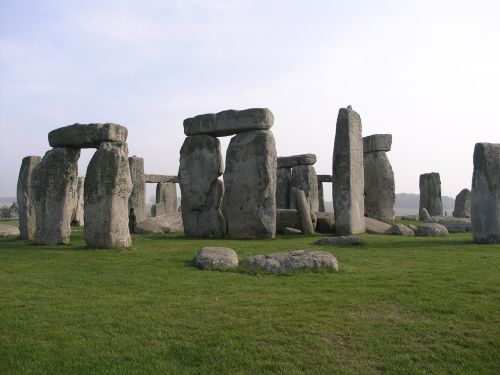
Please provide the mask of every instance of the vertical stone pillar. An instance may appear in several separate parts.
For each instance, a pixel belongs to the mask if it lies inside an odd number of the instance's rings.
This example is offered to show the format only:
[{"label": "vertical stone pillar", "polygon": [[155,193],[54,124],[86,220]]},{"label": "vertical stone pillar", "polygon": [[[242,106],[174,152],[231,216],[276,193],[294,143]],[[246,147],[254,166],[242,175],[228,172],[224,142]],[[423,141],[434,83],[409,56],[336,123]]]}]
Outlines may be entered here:
[{"label": "vertical stone pillar", "polygon": [[[317,175],[315,169],[313,165],[299,165],[293,167],[292,170],[291,187],[303,191],[308,202],[310,206],[310,211],[314,212],[318,212],[319,208],[319,201],[318,184]],[[294,196],[290,201],[290,209],[297,209],[297,201]]]},{"label": "vertical stone pillar", "polygon": [[146,213],[145,194],[146,187],[145,183],[144,170],[144,159],[140,157],[134,156],[128,158],[129,165],[133,188],[129,198],[128,204],[128,208],[134,208],[134,212],[136,216],[137,222],[139,223],[146,219],[147,215]]},{"label": "vertical stone pillar", "polygon": [[80,226],[84,226],[84,183],[85,177],[78,177],[77,194],[76,204],[72,218],[72,224]]},{"label": "vertical stone pillar", "polygon": [[175,183],[167,182],[161,182],[157,184],[156,191],[156,216],[163,214],[177,213],[177,195]]},{"label": "vertical stone pillar", "polygon": [[423,213],[423,207],[427,210],[430,216],[436,216],[443,215],[443,209],[441,193],[441,184],[440,177],[439,173],[432,173],[420,174],[419,185],[420,192],[419,209],[419,220],[425,220],[425,216]]},{"label": "vertical stone pillar", "polygon": [[226,161],[226,170],[224,174],[224,179],[226,194],[224,198],[227,216],[229,238],[244,239],[253,239],[274,238],[276,230],[276,194],[277,158],[274,138],[270,130],[256,130],[243,132],[233,137],[227,150]]},{"label": "vertical stone pillar", "polygon": [[318,197],[319,201],[318,212],[325,212],[324,194],[323,187],[323,183],[319,181],[318,182]]},{"label": "vertical stone pillar", "polygon": [[70,225],[77,192],[78,167],[77,162],[80,155],[80,149],[68,147],[56,147],[46,153],[38,165],[33,169],[31,182],[32,200],[35,209],[36,223],[36,228],[34,239],[37,244],[45,245],[68,244],[70,239],[71,229]]},{"label": "vertical stone pillar", "polygon": [[456,196],[453,214],[453,217],[462,218],[470,218],[471,195],[471,191],[465,188]]},{"label": "vertical stone pillar", "polygon": [[19,221],[20,238],[26,240],[33,240],[36,228],[36,216],[32,200],[32,196],[30,187],[31,183],[32,173],[35,167],[41,162],[41,156],[28,156],[24,158],[23,157],[17,184],[17,198]]},{"label": "vertical stone pillar", "polygon": [[290,202],[291,176],[291,168],[278,168],[277,171],[276,199],[276,205],[278,209],[286,209],[290,208]]},{"label": "vertical stone pillar", "polygon": [[476,143],[474,151],[474,169],[472,182],[471,205],[471,218],[473,237],[475,243],[500,243],[500,144],[482,143]]},{"label": "vertical stone pillar", "polygon": [[132,244],[128,226],[128,207],[129,197],[133,188],[128,159],[128,147],[126,143],[110,142],[102,142],[90,161],[87,169],[84,193],[84,239],[88,246],[100,248],[130,248]]},{"label": "vertical stone pillar", "polygon": [[335,223],[336,233],[340,235],[348,235],[361,233],[365,233],[364,204],[364,178],[363,157],[362,126],[359,114],[349,106],[339,110],[337,121],[333,157],[332,170],[333,186],[332,193],[335,215]]}]

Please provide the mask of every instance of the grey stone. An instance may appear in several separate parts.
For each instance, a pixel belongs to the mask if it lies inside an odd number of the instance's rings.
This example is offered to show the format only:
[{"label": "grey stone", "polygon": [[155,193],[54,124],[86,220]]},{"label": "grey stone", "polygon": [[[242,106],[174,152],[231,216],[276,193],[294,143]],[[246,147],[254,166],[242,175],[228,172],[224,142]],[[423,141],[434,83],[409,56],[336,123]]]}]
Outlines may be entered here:
[{"label": "grey stone", "polygon": [[316,214],[317,220],[316,229],[315,227],[316,232],[323,233],[333,233],[335,229],[335,218],[333,213],[327,212],[318,212],[314,214]]},{"label": "grey stone", "polygon": [[286,227],[298,228],[298,229],[302,230],[302,226],[298,212],[296,209],[276,209],[276,232],[283,233]]},{"label": "grey stone", "polygon": [[366,217],[365,218],[365,222],[366,232],[372,234],[387,234],[391,227],[391,225],[381,221],[372,218]]},{"label": "grey stone", "polygon": [[204,269],[217,270],[226,270],[238,267],[238,258],[236,253],[233,249],[224,247],[205,247],[198,251],[195,261],[195,265],[200,268]]},{"label": "grey stone", "polygon": [[276,198],[276,204],[277,208],[282,209],[286,209],[290,208],[290,200],[291,178],[291,169],[287,168],[278,168],[277,171],[277,175]]},{"label": "grey stone", "polygon": [[317,159],[316,154],[302,154],[298,155],[295,155],[283,157],[277,157],[277,165],[278,169],[285,168],[292,168],[301,165],[312,165],[316,163]]},{"label": "grey stone", "polygon": [[437,216],[443,214],[443,209],[441,193],[441,184],[440,177],[439,173],[428,173],[420,175],[419,183],[420,193],[419,212],[419,216],[420,220],[426,220],[422,212],[423,208],[427,209],[428,213],[432,216]]},{"label": "grey stone", "polygon": [[319,175],[319,174],[317,175],[318,183],[324,183],[324,182],[328,183],[332,183],[333,181],[333,179],[331,175],[324,175],[326,174]]},{"label": "grey stone", "polygon": [[420,220],[424,220],[425,221],[431,218],[431,216],[425,207],[420,210]]},{"label": "grey stone", "polygon": [[364,153],[364,186],[365,195],[364,199],[365,215],[371,218],[391,224],[393,223],[394,219],[395,189],[395,183],[393,170],[385,151],[375,151],[377,152]]},{"label": "grey stone", "polygon": [[17,198],[19,221],[19,230],[21,239],[28,240],[33,240],[36,228],[36,219],[35,212],[32,200],[31,185],[32,172],[41,160],[41,156],[28,156],[23,158],[19,174],[17,185]]},{"label": "grey stone", "polygon": [[383,152],[387,152],[391,150],[392,142],[392,134],[375,134],[363,138],[363,147],[364,153],[378,152],[382,151]]},{"label": "grey stone", "polygon": [[153,204],[151,207],[151,215],[152,217],[156,217],[164,214],[165,211],[163,202],[161,202],[159,203]]},{"label": "grey stone", "polygon": [[[317,177],[314,166],[310,165],[301,165],[292,168],[291,189],[295,188],[303,191],[308,202],[310,206],[310,210],[313,212],[319,211],[319,198]],[[291,194],[290,201],[290,208],[297,208],[297,202],[295,198]]]},{"label": "grey stone", "polygon": [[245,258],[242,262],[243,266],[253,269],[263,269],[273,274],[284,274],[292,272],[296,270],[307,270],[311,271],[326,270],[339,270],[338,261],[332,254],[322,251],[302,250],[283,253],[277,253],[262,255],[258,255]]},{"label": "grey stone", "polygon": [[135,228],[136,233],[171,233],[169,232],[178,233],[182,233],[184,230],[182,219],[182,214],[179,212],[175,213],[167,214],[155,217],[148,218],[140,223],[137,224]]},{"label": "grey stone", "polygon": [[186,136],[203,135],[222,136],[226,136],[254,130],[266,130],[271,128],[274,121],[274,117],[271,111],[266,108],[253,108],[244,110],[227,110],[214,114],[205,114],[196,116],[192,118],[188,118],[184,120],[184,132]]},{"label": "grey stone", "polygon": [[416,232],[417,228],[418,227],[412,224],[409,224],[405,226],[407,226],[407,227],[415,232]]},{"label": "grey stone", "polygon": [[302,232],[307,235],[311,235],[314,234],[314,229],[313,224],[311,218],[311,212],[310,208],[309,203],[303,191],[296,188],[292,188],[292,196],[295,197],[297,209],[302,226]]},{"label": "grey stone", "polygon": [[68,244],[70,239],[72,210],[75,204],[77,189],[78,167],[77,162],[80,154],[80,150],[75,148],[54,148],[46,153],[42,159],[32,171],[31,185],[32,203],[35,209],[36,223],[36,229],[34,237],[34,241],[38,244],[45,245]]},{"label": "grey stone", "polygon": [[72,224],[79,226],[84,226],[84,183],[85,177],[78,177],[77,192],[76,205],[73,212],[72,219]]},{"label": "grey stone", "polygon": [[146,190],[144,170],[144,159],[140,157],[134,156],[128,158],[129,165],[133,188],[129,198],[128,205],[128,209],[133,208],[138,223],[139,223],[147,218],[146,210],[145,195]]},{"label": "grey stone", "polygon": [[320,245],[336,245],[340,246],[351,245],[358,245],[361,243],[361,239],[359,237],[355,236],[342,236],[338,237],[325,237],[320,239],[315,242],[315,244]]},{"label": "grey stone", "polygon": [[418,236],[445,236],[449,234],[448,231],[445,226],[442,225],[437,223],[426,223],[417,227],[417,231],[414,233]]},{"label": "grey stone", "polygon": [[320,182],[318,182],[318,203],[319,201],[318,208],[318,212],[325,212],[325,206],[324,197],[323,184]]},{"label": "grey stone", "polygon": [[134,228],[134,233],[141,234],[153,234],[164,233],[164,232],[158,223],[152,220],[153,218],[148,218],[137,224]]},{"label": "grey stone", "polygon": [[434,223],[438,223],[446,227],[449,233],[461,233],[470,232],[472,229],[471,220],[467,218],[457,218],[446,216],[434,216],[428,218],[425,222]]},{"label": "grey stone", "polygon": [[283,233],[285,235],[298,235],[302,234],[302,231],[299,229],[287,227],[285,227]]},{"label": "grey stone", "polygon": [[456,196],[453,214],[453,217],[462,218],[470,218],[471,190],[465,188]]},{"label": "grey stone", "polygon": [[128,131],[126,127],[116,124],[109,123],[101,124],[79,124],[75,124],[59,128],[49,132],[48,137],[50,146],[55,147],[97,148],[103,142],[119,142],[124,143],[127,139]]},{"label": "grey stone", "polygon": [[415,235],[415,231],[407,226],[406,226],[402,224],[393,224],[387,232],[387,234],[394,235],[413,236]]},{"label": "grey stone", "polygon": [[226,231],[226,222],[220,210],[222,198],[224,194],[224,184],[218,179],[224,170],[219,139],[206,135],[187,136],[180,151],[180,166],[179,171],[181,195],[182,215],[185,234],[189,236],[198,237],[224,238]]},{"label": "grey stone", "polygon": [[419,220],[419,216],[417,215],[406,215],[399,217],[402,219],[400,220],[408,221],[412,221]]},{"label": "grey stone", "polygon": [[[165,214],[176,213],[177,211],[177,195],[176,186],[174,183],[167,182],[163,183],[158,183],[156,189],[156,203],[157,207],[161,202],[163,211],[161,215]],[[160,216],[158,209],[155,216]]]},{"label": "grey stone", "polygon": [[132,243],[129,231],[128,206],[129,197],[133,187],[128,161],[128,148],[126,143],[103,142],[99,147],[88,164],[86,175],[84,194],[84,239],[88,246],[99,248],[126,248],[131,247]]},{"label": "grey stone", "polygon": [[340,235],[347,235],[361,233],[365,233],[364,210],[364,180],[363,157],[362,128],[361,120],[359,114],[352,110],[349,105],[348,109],[341,108],[338,115],[336,127],[335,142],[333,156],[332,172],[334,182],[332,192],[335,215],[336,232]]},{"label": "grey stone", "polygon": [[20,230],[16,227],[10,225],[0,224],[0,237],[7,236],[19,236],[20,234]]},{"label": "grey stone", "polygon": [[227,215],[228,233],[230,238],[243,239],[255,239],[274,238],[276,230],[276,151],[274,137],[270,131],[261,130],[245,132],[237,135],[232,138],[227,150],[226,163],[226,170],[224,174],[224,183],[226,188],[225,203]]},{"label": "grey stone", "polygon": [[179,183],[181,179],[177,176],[169,175],[167,175],[147,174],[144,174],[144,177],[145,183]]},{"label": "grey stone", "polygon": [[484,143],[476,143],[474,151],[474,170],[472,182],[471,205],[471,214],[473,238],[475,243],[500,243],[500,144]]}]

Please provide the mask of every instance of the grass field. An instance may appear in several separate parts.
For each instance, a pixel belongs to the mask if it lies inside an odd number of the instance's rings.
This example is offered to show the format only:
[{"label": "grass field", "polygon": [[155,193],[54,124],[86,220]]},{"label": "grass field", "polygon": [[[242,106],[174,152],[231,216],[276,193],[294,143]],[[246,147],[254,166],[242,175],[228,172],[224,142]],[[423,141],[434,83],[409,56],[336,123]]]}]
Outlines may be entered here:
[{"label": "grass field", "polygon": [[[257,374],[500,374],[500,245],[472,245],[470,233],[438,238],[414,238],[363,235],[363,245],[355,247],[333,247],[312,245],[316,237],[281,237],[273,241],[192,240],[176,235],[135,236],[133,249],[121,251],[85,249],[81,230],[73,233],[71,245],[59,247],[40,247],[24,241],[0,237],[0,374],[72,374],[76,373]],[[339,273],[298,273],[290,276],[202,271],[191,266],[196,250],[207,244],[233,247],[241,258],[254,254],[303,249],[327,250],[337,256],[340,266]]]}]

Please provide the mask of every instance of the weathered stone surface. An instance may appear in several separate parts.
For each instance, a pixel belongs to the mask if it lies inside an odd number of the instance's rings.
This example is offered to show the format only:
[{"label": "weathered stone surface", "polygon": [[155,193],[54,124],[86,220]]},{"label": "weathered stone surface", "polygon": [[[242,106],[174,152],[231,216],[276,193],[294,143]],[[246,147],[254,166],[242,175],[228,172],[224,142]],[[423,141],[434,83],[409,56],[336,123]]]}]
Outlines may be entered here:
[{"label": "weathered stone surface", "polygon": [[302,234],[302,231],[299,229],[287,227],[285,227],[283,233],[285,235],[298,235]]},{"label": "weathered stone surface", "polygon": [[77,162],[80,154],[80,150],[75,148],[54,148],[46,153],[40,162],[34,169],[32,173],[31,183],[32,201],[35,210],[36,222],[36,228],[34,240],[37,244],[46,245],[69,244],[71,230],[70,226],[73,206],[75,206],[74,201],[76,197],[77,187],[78,167]]},{"label": "weathered stone surface", "polygon": [[277,208],[282,209],[286,209],[290,208],[290,200],[291,178],[291,169],[287,168],[278,168],[277,171],[277,175],[276,198],[276,204]]},{"label": "weathered stone surface", "polygon": [[[156,189],[156,203],[157,207],[156,216],[173,213],[177,213],[177,197],[176,184],[167,182],[165,183],[158,183]],[[163,212],[159,213],[158,210],[158,203],[162,205]]]},{"label": "weathered stone surface", "polygon": [[441,194],[441,184],[440,177],[439,173],[428,173],[420,175],[419,181],[420,195],[419,212],[419,216],[420,220],[425,220],[425,217],[422,211],[423,208],[427,209],[428,213],[432,216],[437,216],[443,214],[443,208]]},{"label": "weathered stone surface", "polygon": [[392,134],[375,134],[363,138],[363,152],[365,153],[378,152],[382,151],[383,152],[387,152],[391,150],[392,142]]},{"label": "weathered stone surface", "polygon": [[332,183],[333,181],[333,179],[331,175],[327,175],[323,174],[321,175],[317,175],[318,183],[324,183],[322,182],[328,183]]},{"label": "weathered stone surface", "polygon": [[442,225],[437,223],[427,223],[421,225],[417,227],[417,231],[414,233],[418,236],[445,236],[449,234],[448,231],[445,226]]},{"label": "weathered stone surface", "polygon": [[314,229],[313,224],[311,218],[311,212],[310,208],[309,203],[304,193],[301,189],[292,188],[292,196],[295,197],[297,209],[302,226],[302,232],[307,235],[311,235],[314,234]]},{"label": "weathered stone surface", "polygon": [[178,213],[167,214],[155,217],[149,218],[136,225],[135,230],[136,233],[170,233],[168,232],[182,233],[184,230],[182,219],[182,215],[179,211]]},{"label": "weathered stone surface", "polygon": [[226,189],[225,204],[227,214],[228,234],[230,238],[247,239],[274,238],[276,230],[276,152],[274,137],[270,131],[262,130],[241,133],[232,138],[227,150],[226,163],[226,170],[224,174],[224,181]]},{"label": "weathered stone surface", "polygon": [[[312,212],[319,212],[319,198],[317,177],[314,166],[310,165],[301,165],[292,168],[291,189],[295,188],[303,191],[308,202]],[[290,208],[297,208],[297,202],[295,198],[291,193],[290,200]]]},{"label": "weathered stone surface", "polygon": [[406,226],[415,232],[416,232],[417,228],[418,227],[412,224],[409,224],[407,225]]},{"label": "weathered stone surface", "polygon": [[387,232],[387,234],[394,235],[413,236],[415,235],[415,231],[410,228],[409,227],[402,224],[393,224]]},{"label": "weathered stone surface", "polygon": [[403,220],[410,221],[419,220],[419,216],[417,215],[405,215],[400,217],[402,221]]},{"label": "weathered stone surface", "polygon": [[432,223],[438,223],[446,227],[449,233],[461,233],[470,232],[472,229],[471,220],[467,218],[457,218],[446,216],[434,216],[428,218],[425,222]]},{"label": "weathered stone surface", "polygon": [[184,120],[184,132],[186,136],[202,135],[223,136],[231,135],[253,130],[266,130],[271,128],[274,121],[274,117],[271,111],[266,108],[253,108],[244,110],[227,110],[214,114],[205,114],[196,116],[192,118],[188,118]]},{"label": "weathered stone surface", "polygon": [[456,196],[453,214],[453,217],[460,218],[470,218],[471,190],[465,188]]},{"label": "weathered stone surface", "polygon": [[165,233],[158,223],[150,219],[155,219],[153,218],[148,218],[137,224],[134,228],[134,233],[141,234],[152,234]]},{"label": "weathered stone surface", "polygon": [[273,274],[283,274],[298,270],[307,270],[312,271],[323,270],[333,270],[338,271],[339,268],[337,259],[330,253],[321,251],[303,250],[299,250],[285,253],[277,253],[262,255],[258,255],[245,258],[242,262],[243,266],[253,269],[263,269]]},{"label": "weathered stone surface", "polygon": [[84,194],[84,239],[88,246],[99,248],[129,248],[132,244],[128,224],[128,216],[129,212],[128,205],[129,197],[133,188],[128,159],[128,148],[126,143],[103,142],[99,147],[88,164],[86,175]]},{"label": "weathered stone surface", "polygon": [[84,185],[85,177],[78,177],[77,190],[76,205],[73,212],[72,219],[72,224],[79,226],[84,226]]},{"label": "weathered stone surface", "polygon": [[128,158],[128,160],[130,171],[133,188],[129,198],[128,205],[129,209],[133,208],[138,223],[139,223],[147,218],[146,210],[145,195],[146,190],[144,170],[144,159],[140,157],[134,156]]},{"label": "weathered stone surface", "polygon": [[362,128],[361,120],[359,114],[352,110],[350,106],[347,109],[341,108],[338,115],[336,129],[335,142],[333,156],[332,174],[334,182],[332,192],[337,234],[342,235],[356,234],[365,232],[364,212],[364,180],[363,157]]},{"label": "weathered stone surface", "polygon": [[226,222],[220,210],[222,198],[224,194],[224,184],[218,179],[224,170],[219,139],[206,135],[187,136],[180,151],[180,167],[179,171],[181,195],[182,215],[185,234],[194,237],[201,237],[224,238],[226,231]]},{"label": "weathered stone surface", "polygon": [[366,232],[372,234],[387,234],[391,227],[391,225],[381,221],[367,217],[365,217],[365,220]]},{"label": "weathered stone surface", "polygon": [[238,267],[238,258],[236,253],[233,249],[224,247],[205,247],[198,251],[195,261],[195,265],[200,268],[204,269],[217,270],[225,270]]},{"label": "weathered stone surface", "polygon": [[334,227],[335,221],[334,214],[329,212],[317,212],[316,214],[317,218],[316,231],[320,233],[333,233],[335,229],[335,225]]},{"label": "weathered stone surface", "polygon": [[302,226],[298,212],[296,209],[276,209],[276,232],[283,233],[285,228],[288,227],[296,228],[302,230]]},{"label": "weathered stone surface", "polygon": [[31,189],[31,184],[32,172],[41,160],[41,156],[28,156],[23,158],[19,174],[17,185],[17,198],[19,221],[19,230],[21,239],[28,240],[33,240],[36,228],[36,219],[35,212],[32,200]]},{"label": "weathered stone surface", "polygon": [[425,220],[425,221],[431,218],[431,216],[425,207],[420,210],[420,215],[419,220]]},{"label": "weathered stone surface", "polygon": [[395,189],[395,183],[393,170],[385,151],[378,151],[376,152],[364,153],[364,186],[365,195],[364,199],[365,211],[365,215],[371,218],[391,224],[393,223],[394,219]]},{"label": "weathered stone surface", "polygon": [[318,212],[325,212],[324,192],[323,188],[323,184],[320,182],[318,182],[318,203],[319,201],[318,208]]},{"label": "weathered stone surface", "polygon": [[177,176],[171,175],[166,175],[148,174],[144,174],[144,177],[145,183],[179,183],[181,179]]},{"label": "weathered stone surface", "polygon": [[471,204],[471,214],[473,238],[475,243],[500,243],[500,144],[484,143],[476,143],[474,151],[474,170],[472,183]]},{"label": "weathered stone surface", "polygon": [[75,124],[59,128],[49,132],[48,137],[50,146],[55,147],[97,148],[98,148],[101,142],[119,142],[124,143],[127,139],[128,131],[126,127],[116,124],[109,123],[101,124],[79,124]]},{"label": "weathered stone surface", "polygon": [[277,165],[278,169],[285,168],[291,168],[302,165],[313,165],[317,162],[317,158],[315,154],[302,154],[298,155],[295,155],[283,157],[277,157]]},{"label": "weathered stone surface", "polygon": [[337,245],[341,246],[350,245],[358,245],[361,243],[361,239],[359,237],[355,236],[342,236],[338,237],[325,237],[320,239],[315,242],[315,244],[320,245]]},{"label": "weathered stone surface", "polygon": [[0,237],[7,236],[19,236],[20,234],[20,230],[16,227],[10,225],[0,224]]}]

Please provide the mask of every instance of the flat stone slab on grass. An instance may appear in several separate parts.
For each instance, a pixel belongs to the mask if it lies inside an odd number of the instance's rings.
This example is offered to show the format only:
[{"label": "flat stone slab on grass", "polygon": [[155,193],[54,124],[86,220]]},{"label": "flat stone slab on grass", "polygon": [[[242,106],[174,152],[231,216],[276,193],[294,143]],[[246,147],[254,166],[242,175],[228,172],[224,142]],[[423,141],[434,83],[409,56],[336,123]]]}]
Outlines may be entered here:
[{"label": "flat stone slab on grass", "polygon": [[51,147],[65,147],[88,148],[98,148],[102,142],[114,142],[125,143],[127,139],[128,131],[126,127],[116,124],[111,123],[99,124],[79,124],[75,124],[59,128],[49,132],[48,137],[49,143]]},{"label": "flat stone slab on grass", "polygon": [[427,223],[422,225],[418,226],[416,233],[417,236],[447,236],[449,233],[446,227],[440,224],[436,223]]},{"label": "flat stone slab on grass", "polygon": [[10,225],[0,224],[0,237],[5,236],[19,236],[20,234],[20,232],[18,228]]},{"label": "flat stone slab on grass", "polygon": [[236,253],[233,249],[224,247],[205,247],[198,251],[195,261],[195,265],[200,268],[204,269],[219,270],[225,270],[233,268],[238,267],[238,258]]},{"label": "flat stone slab on grass", "polygon": [[381,221],[372,218],[366,217],[365,218],[364,217],[365,221],[366,232],[370,234],[388,234],[388,232],[391,228],[391,225]]},{"label": "flat stone slab on grass", "polygon": [[391,227],[387,233],[387,234],[394,235],[412,236],[416,235],[415,234],[414,230],[409,227],[402,224],[395,224],[391,226]]},{"label": "flat stone slab on grass", "polygon": [[166,214],[155,217],[150,217],[143,221],[137,224],[135,228],[135,232],[140,234],[157,233],[167,233],[172,232],[181,233],[184,231],[182,219],[182,214],[179,212],[176,213]]},{"label": "flat stone slab on grass", "polygon": [[306,270],[310,271],[327,270],[333,270],[338,271],[339,267],[336,257],[329,253],[324,251],[302,250],[296,251],[253,256],[246,258],[241,262],[243,266],[253,269],[263,269],[273,274],[285,274],[297,270]]},{"label": "flat stone slab on grass", "polygon": [[303,232],[299,229],[287,227],[285,227],[283,231],[283,234],[286,235],[301,235],[302,233]]},{"label": "flat stone slab on grass", "polygon": [[442,225],[446,227],[449,233],[460,233],[471,232],[472,228],[471,219],[467,218],[458,218],[447,216],[433,216],[426,220],[427,223],[437,223]]},{"label": "flat stone slab on grass", "polygon": [[320,245],[338,245],[342,246],[349,245],[358,245],[361,243],[361,239],[359,237],[355,236],[341,236],[337,237],[325,237],[320,239],[315,242],[315,244]]},{"label": "flat stone slab on grass", "polygon": [[295,155],[283,157],[277,157],[277,168],[290,168],[295,167],[301,165],[313,165],[317,162],[317,158],[315,154],[301,154],[299,155]]}]

